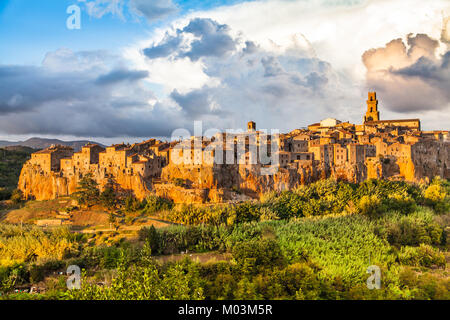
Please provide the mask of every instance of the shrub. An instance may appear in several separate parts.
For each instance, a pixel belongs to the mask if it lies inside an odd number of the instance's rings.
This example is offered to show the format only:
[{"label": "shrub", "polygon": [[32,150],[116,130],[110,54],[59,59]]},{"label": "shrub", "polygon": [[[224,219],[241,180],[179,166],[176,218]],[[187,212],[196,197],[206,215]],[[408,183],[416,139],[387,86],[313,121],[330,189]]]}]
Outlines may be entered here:
[{"label": "shrub", "polygon": [[19,204],[23,199],[23,192],[21,190],[17,189],[15,189],[11,194],[11,201],[15,204]]},{"label": "shrub", "polygon": [[380,213],[382,209],[381,206],[381,201],[378,196],[374,195],[370,196],[365,195],[360,199],[358,207],[361,213],[365,215],[372,216],[373,216]]},{"label": "shrub", "polygon": [[167,210],[171,210],[172,209],[174,205],[172,200],[155,196],[148,196],[146,199],[146,204],[143,210],[145,212],[143,213],[152,214],[161,211]]},{"label": "shrub", "polygon": [[277,241],[272,239],[262,239],[260,240],[254,240],[246,242],[237,243],[232,250],[232,254],[237,264],[243,273],[251,274],[265,268],[269,268],[277,266],[283,266],[285,263],[285,259]]},{"label": "shrub", "polygon": [[449,183],[437,177],[433,181],[424,191],[424,195],[425,203],[433,208],[436,212],[441,213],[448,213],[450,209],[450,197],[448,191],[450,188]]},{"label": "shrub", "polygon": [[160,238],[158,233],[153,225],[151,227],[146,230],[145,241],[149,244],[151,251],[156,253],[159,252],[160,248]]},{"label": "shrub", "polygon": [[413,198],[408,195],[409,194],[403,193],[405,194],[394,194],[389,196],[383,200],[383,207],[387,210],[397,211],[403,214],[407,214],[413,212],[416,208],[416,203]]},{"label": "shrub", "polygon": [[34,226],[20,226],[0,224],[0,265],[10,265],[15,263],[28,262],[34,262],[38,263],[50,259],[63,259],[78,252],[78,246],[76,242],[79,240],[76,235],[71,234],[66,228],[57,228],[50,231],[46,231]]},{"label": "shrub", "polygon": [[406,265],[417,266],[430,267],[434,265],[441,267],[445,267],[446,263],[445,255],[437,249],[425,244],[422,244],[418,247],[402,247],[398,257],[400,262],[401,263]]},{"label": "shrub", "polygon": [[435,222],[434,223],[433,214],[430,212],[423,209],[407,216],[402,215],[399,213],[391,213],[385,216],[384,219],[380,220],[382,224],[377,229],[376,233],[387,240],[391,244],[397,246],[403,245],[416,246],[423,244],[430,244],[439,245],[445,240],[444,233],[444,229]]},{"label": "shrub", "polygon": [[125,199],[125,210],[129,212],[135,212],[143,208],[144,206],[144,204],[132,195],[128,195]]}]

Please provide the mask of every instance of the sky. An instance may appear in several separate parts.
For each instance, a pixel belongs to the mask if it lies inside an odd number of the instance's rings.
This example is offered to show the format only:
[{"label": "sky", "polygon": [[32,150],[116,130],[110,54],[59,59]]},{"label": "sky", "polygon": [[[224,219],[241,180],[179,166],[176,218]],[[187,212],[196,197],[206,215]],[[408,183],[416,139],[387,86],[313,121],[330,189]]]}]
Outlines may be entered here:
[{"label": "sky", "polygon": [[[421,118],[424,130],[450,129],[450,1],[446,0],[216,0],[210,1],[190,0],[0,0],[0,140],[23,140],[34,136],[66,139],[89,139],[104,143],[133,142],[152,137],[170,137],[175,129],[184,128],[192,132],[194,121],[202,121],[203,129],[244,129],[248,120],[256,121],[258,129],[278,129],[284,133],[330,117],[359,124],[362,120],[368,91],[377,91],[381,119]],[[68,28],[67,20],[72,21],[73,5],[80,9],[80,29]]]}]

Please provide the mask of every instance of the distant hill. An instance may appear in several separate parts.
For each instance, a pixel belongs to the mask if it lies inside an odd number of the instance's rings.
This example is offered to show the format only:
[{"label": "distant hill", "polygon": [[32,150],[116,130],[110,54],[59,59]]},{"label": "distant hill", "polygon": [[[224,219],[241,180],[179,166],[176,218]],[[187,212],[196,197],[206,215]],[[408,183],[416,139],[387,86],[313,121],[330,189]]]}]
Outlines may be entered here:
[{"label": "distant hill", "polygon": [[27,147],[35,149],[44,149],[49,147],[52,145],[61,145],[73,147],[75,151],[80,151],[81,147],[88,143],[95,143],[105,147],[101,144],[96,142],[84,140],[80,141],[64,141],[56,139],[34,138],[30,138],[29,140],[23,141],[14,142],[10,141],[0,141],[0,148],[3,147],[20,146]]},{"label": "distant hill", "polygon": [[11,193],[17,186],[21,170],[23,165],[30,157],[32,152],[35,152],[36,150],[28,147],[18,146],[11,147],[0,147],[0,200],[9,199]]},{"label": "distant hill", "polygon": [[36,149],[29,147],[19,145],[16,145],[12,146],[7,146],[1,147],[0,145],[0,149],[1,149],[9,151],[15,151],[19,152],[30,153],[30,154],[37,151],[39,149]]}]

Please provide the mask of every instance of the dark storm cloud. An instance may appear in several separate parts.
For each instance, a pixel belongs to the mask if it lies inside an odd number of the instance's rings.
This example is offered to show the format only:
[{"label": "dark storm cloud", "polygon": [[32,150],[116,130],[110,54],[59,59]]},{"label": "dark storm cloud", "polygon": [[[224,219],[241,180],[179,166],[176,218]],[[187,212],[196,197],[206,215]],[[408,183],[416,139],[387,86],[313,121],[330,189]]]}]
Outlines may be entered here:
[{"label": "dark storm cloud", "polygon": [[42,68],[37,67],[15,66],[0,66],[0,114],[15,113],[19,113],[37,109],[43,104],[47,102],[69,102],[84,98],[92,92],[85,84],[90,81],[89,76],[84,77],[77,73],[72,74],[69,78],[66,74],[49,72]]},{"label": "dark storm cloud", "polygon": [[440,56],[435,52],[439,46],[439,41],[432,38],[425,34],[408,34],[406,45],[401,38],[393,40],[384,47],[366,51],[363,56],[363,61],[367,69],[367,86],[373,90],[377,90],[382,97],[386,107],[393,111],[406,113],[433,110],[443,110],[449,107],[450,101],[450,70],[449,66],[450,52],[447,51],[444,55]]},{"label": "dark storm cloud", "polygon": [[120,69],[122,70],[114,70],[112,71],[107,74],[99,76],[96,81],[96,84],[103,85],[107,85],[123,81],[127,81],[131,82],[139,80],[148,77],[148,71],[144,71],[130,70]]},{"label": "dark storm cloud", "polygon": [[[144,54],[151,59],[172,55],[177,58],[189,57],[193,62],[203,57],[222,57],[228,53],[236,49],[236,42],[229,34],[230,28],[226,25],[222,25],[213,20],[206,18],[194,18],[187,26],[182,29],[178,29],[175,36],[166,35],[164,39],[158,44],[143,50]],[[190,42],[190,46],[186,48],[182,45],[187,33],[194,35],[196,39]]]},{"label": "dark storm cloud", "polygon": [[450,89],[449,83],[450,77],[450,50],[440,59],[442,60],[434,61],[425,57],[420,58],[413,64],[407,67],[398,70],[392,71],[396,74],[401,75],[407,77],[416,77],[433,81],[437,81],[442,83],[446,83],[448,89]]},{"label": "dark storm cloud", "polygon": [[236,48],[236,44],[229,34],[229,27],[226,25],[221,25],[210,19],[206,19],[196,18],[190,22],[188,26],[184,28],[183,32],[190,32],[201,39],[195,40],[191,43],[191,49],[183,55],[188,57],[193,61],[195,61],[202,57],[211,56],[218,57],[222,57],[228,52],[232,51]]},{"label": "dark storm cloud", "polygon": [[113,137],[122,136],[141,137],[170,135],[173,129],[184,125],[184,119],[174,106],[161,101],[157,102],[152,92],[142,83],[142,79],[147,77],[147,71],[116,69],[112,69],[105,73],[106,66],[101,68],[95,67],[85,70],[74,72],[74,64],[66,70],[56,70],[56,66],[62,66],[59,62],[47,67],[0,66],[0,132],[10,134],[29,134],[66,135],[100,137]]},{"label": "dark storm cloud", "polygon": [[215,103],[213,99],[214,89],[205,87],[200,89],[194,90],[185,94],[179,93],[176,89],[172,92],[170,96],[183,110],[187,116],[194,119],[203,116],[210,115],[219,116],[225,113],[215,108]]},{"label": "dark storm cloud", "polygon": [[297,48],[278,54],[263,49],[249,39],[242,44],[241,37],[233,38],[229,28],[210,19],[194,19],[173,34],[169,34],[159,43],[142,51],[147,57],[169,65],[176,59],[188,57],[183,63],[190,63],[204,57],[201,64],[203,71],[211,81],[202,87],[186,90],[186,88],[172,89],[168,97],[158,99],[149,89],[153,76],[144,70],[127,70],[127,61],[104,52],[73,52],[67,48],[48,53],[41,67],[0,66],[0,132],[10,134],[57,135],[68,135],[84,137],[128,137],[170,136],[174,128],[190,128],[193,120],[202,120],[205,128],[239,128],[250,120],[256,120],[260,128],[295,128],[313,122],[329,114],[329,106],[338,107],[341,113],[346,108],[340,104],[342,95],[340,77],[329,64]]},{"label": "dark storm cloud", "polygon": [[[249,64],[246,55],[238,54],[233,54],[223,58],[206,59],[203,63],[205,73],[214,78],[220,80],[220,85],[206,86],[186,92],[173,91],[171,97],[182,109],[188,118],[201,119],[207,119],[218,128],[234,128],[242,126],[246,121],[253,120],[257,121],[261,128],[272,128],[299,127],[301,123],[306,124],[319,118],[318,113],[325,109],[329,100],[333,102],[334,106],[339,103],[335,93],[329,90],[329,78],[334,74],[330,65],[315,58],[307,59],[302,52],[298,56],[285,54],[276,56],[263,50],[259,49],[251,55],[258,63]],[[243,53],[237,49],[234,53]]]},{"label": "dark storm cloud", "polygon": [[143,51],[144,55],[151,59],[161,58],[162,57],[166,57],[170,55],[177,50],[180,46],[182,42],[182,38],[179,36],[171,36],[166,34],[165,38],[163,40],[159,45],[144,49]]}]

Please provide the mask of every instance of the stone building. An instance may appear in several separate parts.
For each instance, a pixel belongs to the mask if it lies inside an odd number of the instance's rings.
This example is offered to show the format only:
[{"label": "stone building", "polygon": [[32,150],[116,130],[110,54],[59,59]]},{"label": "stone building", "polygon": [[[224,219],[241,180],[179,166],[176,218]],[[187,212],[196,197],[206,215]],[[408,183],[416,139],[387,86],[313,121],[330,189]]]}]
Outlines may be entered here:
[{"label": "stone building", "polygon": [[[369,92],[366,111],[361,125],[330,118],[290,132],[271,136],[256,130],[256,122],[250,121],[247,125],[247,130],[229,134],[222,132],[210,137],[194,137],[181,141],[168,142],[151,139],[135,144],[117,144],[104,148],[97,145],[87,145],[75,154],[71,148],[56,146],[34,153],[22,170],[19,185],[26,197],[41,200],[50,199],[75,192],[78,180],[90,172],[101,186],[109,179],[114,179],[121,188],[133,193],[141,199],[152,192],[179,202],[216,202],[233,198],[232,194],[236,188],[252,198],[270,190],[284,190],[324,178],[331,177],[356,182],[369,178],[400,179],[417,182],[431,179],[436,175],[450,179],[449,131],[420,131],[420,119],[381,120],[376,92]],[[182,179],[184,186],[174,185],[173,179]],[[273,166],[275,170],[268,173],[264,170]]]},{"label": "stone building", "polygon": [[60,170],[61,165],[60,160],[72,156],[74,152],[72,148],[64,146],[56,145],[57,146],[52,146],[44,150],[39,151],[32,154],[31,157],[30,163],[40,167],[44,172],[49,173],[53,171],[55,172]]},{"label": "stone building", "polygon": [[376,92],[369,92],[368,96],[367,105],[367,111],[364,117],[364,125],[367,127],[385,128],[386,127],[402,127],[414,130],[420,131],[420,119],[411,119],[389,120],[380,120],[380,114],[378,110],[378,101],[376,96]]}]

